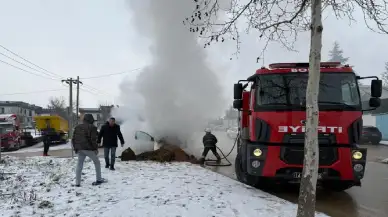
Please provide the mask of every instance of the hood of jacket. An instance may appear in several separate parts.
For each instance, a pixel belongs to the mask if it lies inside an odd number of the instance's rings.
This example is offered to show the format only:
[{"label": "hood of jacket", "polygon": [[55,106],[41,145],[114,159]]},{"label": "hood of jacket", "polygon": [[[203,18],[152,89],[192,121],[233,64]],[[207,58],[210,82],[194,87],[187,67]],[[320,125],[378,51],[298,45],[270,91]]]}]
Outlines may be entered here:
[{"label": "hood of jacket", "polygon": [[91,124],[93,124],[95,120],[94,119],[93,115],[91,114],[85,114],[83,120],[85,122]]}]

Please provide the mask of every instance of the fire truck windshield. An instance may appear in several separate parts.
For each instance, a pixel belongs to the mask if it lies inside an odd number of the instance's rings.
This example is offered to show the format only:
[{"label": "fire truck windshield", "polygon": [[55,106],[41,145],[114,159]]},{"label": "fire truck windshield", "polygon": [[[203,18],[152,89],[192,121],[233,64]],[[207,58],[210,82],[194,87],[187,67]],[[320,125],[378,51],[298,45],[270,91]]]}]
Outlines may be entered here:
[{"label": "fire truck windshield", "polygon": [[[256,108],[262,110],[269,110],[273,109],[277,110],[282,109],[290,109],[301,110],[305,109],[306,99],[306,92],[308,77],[308,73],[293,73],[289,74],[274,74],[260,75],[257,77],[256,94]],[[354,73],[321,73],[319,92],[319,97],[318,101],[320,110],[361,110],[361,105],[356,78]]]},{"label": "fire truck windshield", "polygon": [[11,124],[6,124],[2,123],[1,125],[0,123],[0,132],[3,133],[12,132],[14,128],[15,127]]}]

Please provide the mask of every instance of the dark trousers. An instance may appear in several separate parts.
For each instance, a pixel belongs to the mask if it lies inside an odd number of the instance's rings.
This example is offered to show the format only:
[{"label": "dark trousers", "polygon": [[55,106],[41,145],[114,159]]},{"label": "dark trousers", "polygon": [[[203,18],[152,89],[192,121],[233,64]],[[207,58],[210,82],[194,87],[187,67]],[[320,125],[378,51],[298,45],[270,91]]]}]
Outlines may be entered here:
[{"label": "dark trousers", "polygon": [[212,152],[217,159],[218,160],[222,159],[221,158],[217,152],[217,151],[216,147],[205,147],[203,153],[202,152],[202,157],[203,159],[206,158],[207,155],[209,151],[213,151]]},{"label": "dark trousers", "polygon": [[[106,164],[106,165],[110,165],[112,167],[114,166],[116,155],[116,147],[104,147],[104,156]],[[109,151],[110,152],[110,156],[111,158],[109,162]]]},{"label": "dark trousers", "polygon": [[49,148],[51,144],[51,140],[49,138],[45,138],[43,142],[44,144],[44,148],[43,152],[44,154],[48,154]]}]

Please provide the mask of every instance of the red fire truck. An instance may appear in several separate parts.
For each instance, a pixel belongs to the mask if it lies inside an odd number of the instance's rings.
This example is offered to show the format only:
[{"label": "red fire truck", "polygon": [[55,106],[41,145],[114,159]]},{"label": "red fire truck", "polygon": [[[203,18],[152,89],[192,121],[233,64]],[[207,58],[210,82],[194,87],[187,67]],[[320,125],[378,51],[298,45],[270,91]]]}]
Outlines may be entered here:
[{"label": "red fire truck", "polygon": [[0,117],[0,130],[1,148],[2,150],[19,149],[21,146],[21,137],[20,126],[20,122],[16,114],[1,114]]},{"label": "red fire truck", "polygon": [[[234,87],[234,100],[233,107],[240,111],[240,120],[238,146],[238,152],[235,163],[235,170],[239,181],[254,186],[266,183],[300,181],[303,166],[306,113],[306,90],[308,79],[308,63],[278,63],[260,69],[246,80],[240,80]],[[371,85],[371,97],[369,102],[370,110],[380,106],[380,99],[382,91],[382,82],[376,76],[360,77],[356,75],[350,66],[334,62],[321,63],[321,73],[318,102],[319,106],[319,161],[318,182],[322,187],[336,191],[342,191],[354,186],[360,186],[365,171],[367,150],[359,147],[360,138],[362,131],[362,105],[358,83],[360,79],[372,78]]]}]

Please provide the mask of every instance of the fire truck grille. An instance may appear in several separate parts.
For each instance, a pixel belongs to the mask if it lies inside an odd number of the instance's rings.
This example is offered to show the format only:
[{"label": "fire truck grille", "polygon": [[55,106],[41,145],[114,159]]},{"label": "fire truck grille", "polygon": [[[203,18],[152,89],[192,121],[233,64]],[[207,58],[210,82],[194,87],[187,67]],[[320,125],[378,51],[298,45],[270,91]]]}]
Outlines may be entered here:
[{"label": "fire truck grille", "polygon": [[[281,160],[288,164],[299,165],[303,165],[304,155],[304,149],[303,145],[304,141],[304,134],[290,134],[285,136],[284,141],[286,143],[294,143],[299,145],[295,146],[288,147],[286,146],[281,148]],[[335,146],[335,139],[334,135],[324,135],[318,135],[319,145],[325,144],[330,146],[321,147],[319,149],[319,166],[328,166],[334,164],[338,159],[338,150]],[[334,144],[331,147],[330,144]]]}]

